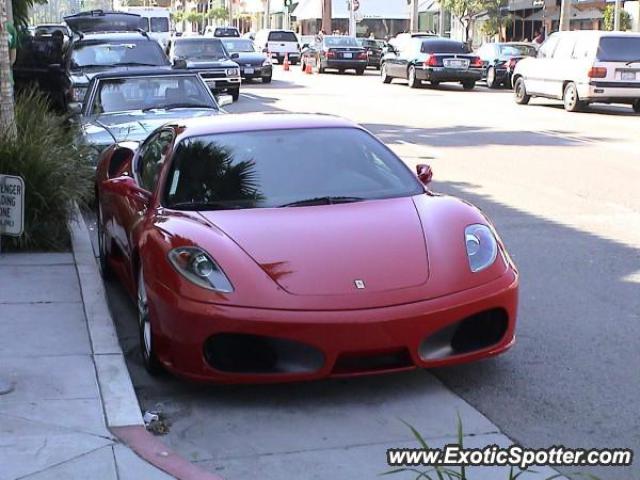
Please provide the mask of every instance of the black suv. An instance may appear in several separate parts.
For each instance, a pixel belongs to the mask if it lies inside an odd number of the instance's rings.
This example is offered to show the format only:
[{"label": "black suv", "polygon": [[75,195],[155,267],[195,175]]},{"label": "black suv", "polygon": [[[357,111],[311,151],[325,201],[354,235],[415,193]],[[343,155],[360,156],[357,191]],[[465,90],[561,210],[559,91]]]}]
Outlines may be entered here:
[{"label": "black suv", "polygon": [[143,19],[138,15],[120,12],[104,12],[99,10],[74,14],[63,18],[73,33],[70,41],[64,42],[63,34],[29,38],[21,48],[15,67],[16,85],[19,88],[27,83],[38,83],[43,90],[49,93],[55,107],[64,110],[71,108],[77,110],[83,100],[90,80],[95,74],[113,69],[135,69],[153,66],[165,66],[170,69],[170,64],[161,46],[140,28]]}]

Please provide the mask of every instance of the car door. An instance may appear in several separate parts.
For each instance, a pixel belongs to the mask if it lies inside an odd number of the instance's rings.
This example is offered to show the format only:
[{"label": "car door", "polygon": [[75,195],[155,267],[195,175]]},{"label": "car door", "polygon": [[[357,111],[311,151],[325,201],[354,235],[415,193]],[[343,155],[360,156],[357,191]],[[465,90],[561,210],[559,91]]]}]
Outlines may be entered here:
[{"label": "car door", "polygon": [[548,71],[545,83],[543,87],[543,93],[548,96],[556,98],[562,98],[564,82],[574,80],[575,75],[573,72],[573,67],[576,62],[573,58],[573,53],[576,43],[576,35],[563,35],[560,39],[548,63]]},{"label": "car door", "polygon": [[393,77],[407,78],[407,74],[408,66],[415,56],[415,46],[413,41],[409,41],[407,42],[403,42],[398,52],[397,56],[393,65]]},{"label": "car door", "polygon": [[539,50],[536,58],[526,63],[526,67],[523,71],[527,93],[545,95],[548,89],[547,80],[551,74],[550,69],[552,68],[551,63],[553,54],[559,42],[561,35],[557,33],[550,36],[542,45]]}]

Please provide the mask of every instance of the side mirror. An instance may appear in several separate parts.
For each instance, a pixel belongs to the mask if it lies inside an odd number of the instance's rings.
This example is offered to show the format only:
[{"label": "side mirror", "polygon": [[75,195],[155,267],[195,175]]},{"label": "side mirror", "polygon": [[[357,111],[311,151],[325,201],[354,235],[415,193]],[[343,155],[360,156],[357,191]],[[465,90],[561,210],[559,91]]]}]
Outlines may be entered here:
[{"label": "side mirror", "polygon": [[239,53],[235,52],[231,54],[230,58],[233,59],[238,59],[239,57]]},{"label": "side mirror", "polygon": [[179,58],[178,59],[174,59],[173,64],[173,68],[178,69],[186,69],[187,67],[187,62],[185,59]]},{"label": "side mirror", "polygon": [[217,99],[218,106],[221,108],[232,104],[233,102],[233,97],[229,95],[220,95]]},{"label": "side mirror", "polygon": [[426,186],[431,183],[433,175],[432,169],[429,165],[423,164],[419,164],[416,168],[418,179]]},{"label": "side mirror", "polygon": [[78,115],[81,113],[82,109],[82,103],[78,102],[73,102],[68,104],[68,110],[71,115]]}]

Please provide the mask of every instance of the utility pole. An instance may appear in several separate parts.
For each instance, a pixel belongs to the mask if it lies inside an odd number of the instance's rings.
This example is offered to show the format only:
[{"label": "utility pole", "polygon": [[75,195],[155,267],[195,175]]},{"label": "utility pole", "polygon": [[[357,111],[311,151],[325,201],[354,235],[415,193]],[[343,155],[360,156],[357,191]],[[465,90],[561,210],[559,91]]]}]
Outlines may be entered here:
[{"label": "utility pole", "polygon": [[614,14],[614,31],[620,31],[621,29],[620,21],[621,19],[621,0],[617,0],[615,1]]},{"label": "utility pole", "polygon": [[411,10],[410,15],[410,31],[415,32],[419,31],[419,25],[418,4],[418,0],[411,0],[410,7]]},{"label": "utility pole", "polygon": [[349,19],[348,32],[349,36],[355,37],[356,36],[355,27],[355,17],[354,4],[354,0],[347,0],[349,15]]},{"label": "utility pole", "polygon": [[569,31],[570,29],[571,7],[572,9],[571,0],[561,0],[561,5],[560,20],[559,31]]},{"label": "utility pole", "polygon": [[12,67],[9,46],[9,32],[6,27],[7,21],[7,4],[12,0],[0,0],[0,129],[2,132],[12,136],[16,135],[14,100],[13,84],[12,77]]},{"label": "utility pole", "polygon": [[269,30],[270,26],[270,0],[264,0],[265,5],[265,9],[264,16],[265,14],[264,24],[264,28]]},{"label": "utility pole", "polygon": [[322,0],[322,17],[321,28],[326,34],[331,35],[332,31],[332,0]]},{"label": "utility pole", "polygon": [[440,36],[444,36],[445,34],[445,18],[446,12],[444,8],[440,5],[439,10],[438,34]]},{"label": "utility pole", "polygon": [[228,0],[228,14],[229,16],[228,21],[230,26],[234,26],[234,0]]}]

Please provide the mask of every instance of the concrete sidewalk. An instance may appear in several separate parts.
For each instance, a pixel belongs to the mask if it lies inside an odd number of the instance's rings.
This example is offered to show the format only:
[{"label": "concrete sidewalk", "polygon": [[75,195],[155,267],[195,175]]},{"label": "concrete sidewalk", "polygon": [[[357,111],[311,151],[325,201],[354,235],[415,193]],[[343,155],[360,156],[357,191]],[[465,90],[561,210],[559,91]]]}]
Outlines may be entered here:
[{"label": "concrete sidewalk", "polygon": [[0,260],[0,381],[14,386],[11,392],[0,396],[0,480],[28,479],[101,480],[220,480],[214,476],[192,465],[146,431],[139,406],[106,302],[103,286],[84,221],[77,211],[76,221],[70,223],[73,253],[36,253],[2,254]]}]

